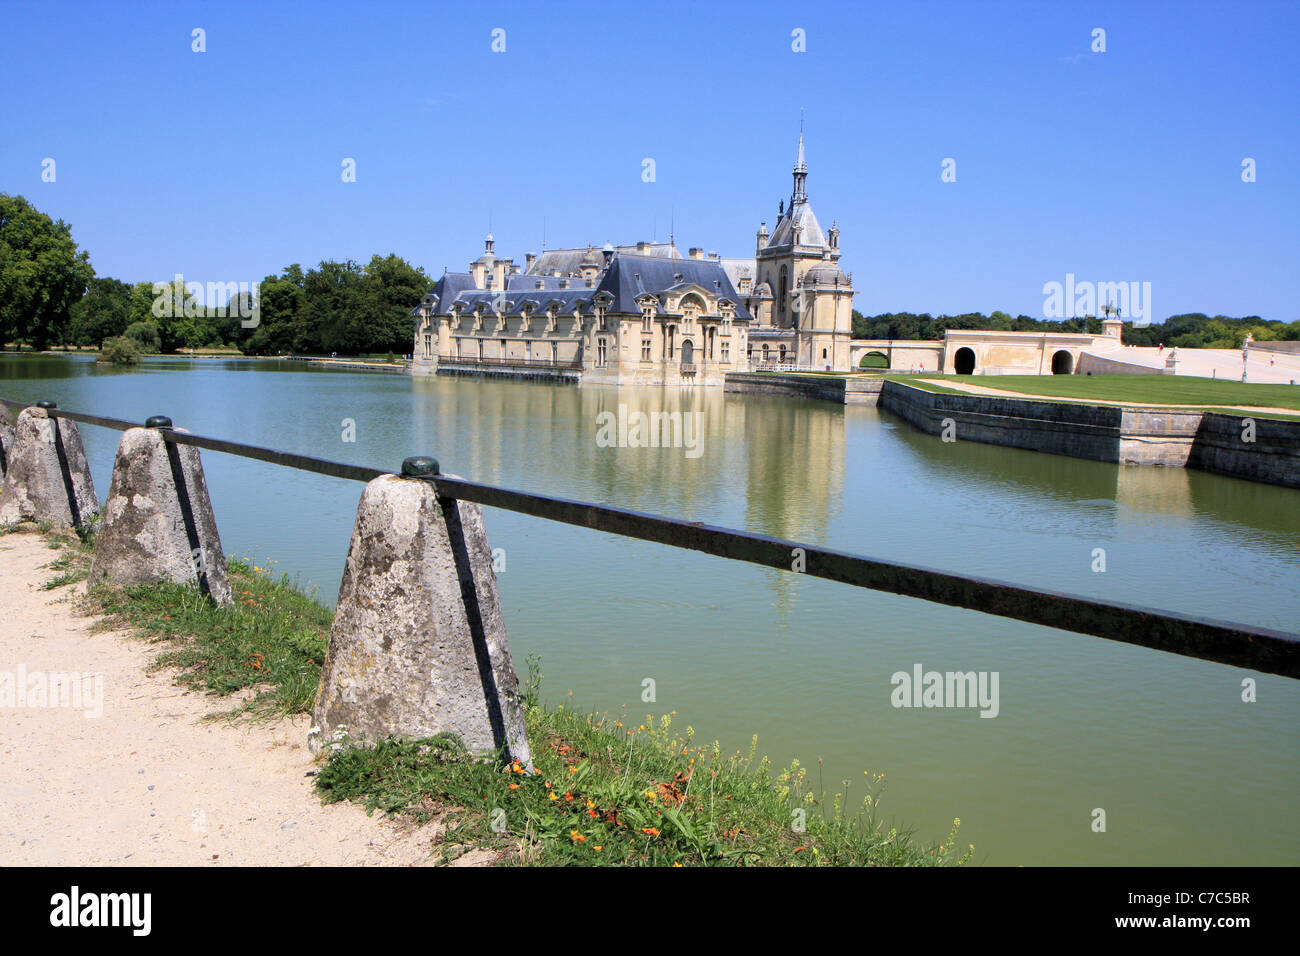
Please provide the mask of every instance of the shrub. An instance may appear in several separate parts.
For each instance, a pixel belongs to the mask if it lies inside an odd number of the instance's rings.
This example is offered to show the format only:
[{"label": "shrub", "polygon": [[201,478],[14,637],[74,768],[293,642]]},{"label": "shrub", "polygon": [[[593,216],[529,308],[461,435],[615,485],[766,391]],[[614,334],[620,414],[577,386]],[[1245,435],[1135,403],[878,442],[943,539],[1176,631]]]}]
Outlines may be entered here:
[{"label": "shrub", "polygon": [[116,365],[129,365],[134,364],[139,360],[140,352],[138,344],[134,339],[124,336],[114,336],[105,340],[97,362]]}]

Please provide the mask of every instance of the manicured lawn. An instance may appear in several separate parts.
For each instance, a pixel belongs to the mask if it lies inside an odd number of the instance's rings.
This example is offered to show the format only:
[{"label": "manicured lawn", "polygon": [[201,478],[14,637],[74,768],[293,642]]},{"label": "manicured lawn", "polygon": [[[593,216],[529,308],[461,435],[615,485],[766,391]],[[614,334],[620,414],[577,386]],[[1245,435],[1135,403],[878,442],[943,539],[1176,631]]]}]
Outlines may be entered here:
[{"label": "manicured lawn", "polygon": [[[1186,376],[1144,376],[1126,375],[1062,376],[1010,375],[988,376],[944,376],[945,381],[962,382],[1029,395],[1085,401],[1115,401],[1203,407],[1218,407],[1236,405],[1295,409],[1300,414],[1300,386],[1268,384],[1253,384]],[[906,383],[909,377],[889,376]],[[941,391],[954,389],[919,386]]]}]

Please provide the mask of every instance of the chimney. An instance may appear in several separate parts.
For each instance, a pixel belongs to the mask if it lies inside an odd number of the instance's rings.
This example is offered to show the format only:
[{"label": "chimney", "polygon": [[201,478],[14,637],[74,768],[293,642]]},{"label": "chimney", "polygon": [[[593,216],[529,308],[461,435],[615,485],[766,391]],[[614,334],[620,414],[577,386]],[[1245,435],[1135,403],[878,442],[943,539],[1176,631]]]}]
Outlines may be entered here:
[{"label": "chimney", "polygon": [[688,254],[691,259],[703,259],[703,248],[693,247],[689,249]]},{"label": "chimney", "polygon": [[538,256],[532,253],[526,253],[525,259],[526,263],[525,267],[527,271],[531,272]]},{"label": "chimney", "polygon": [[711,251],[707,254],[709,259],[715,260],[719,259],[719,253],[716,251]]},{"label": "chimney", "polygon": [[569,289],[569,279],[566,277],[561,277],[559,283],[559,289]]},{"label": "chimney", "polygon": [[642,255],[648,254],[648,243],[639,240],[636,245],[637,254]]}]

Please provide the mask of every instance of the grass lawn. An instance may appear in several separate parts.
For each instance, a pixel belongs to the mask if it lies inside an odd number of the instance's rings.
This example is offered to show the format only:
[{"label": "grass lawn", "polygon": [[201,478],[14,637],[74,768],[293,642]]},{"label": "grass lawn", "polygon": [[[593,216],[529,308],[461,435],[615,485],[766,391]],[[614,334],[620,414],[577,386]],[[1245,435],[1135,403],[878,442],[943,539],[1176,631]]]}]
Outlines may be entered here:
[{"label": "grass lawn", "polygon": [[[852,781],[821,781],[818,765],[776,768],[756,753],[756,736],[747,753],[724,751],[718,742],[703,744],[671,714],[637,716],[590,713],[542,700],[537,662],[530,659],[525,693],[527,730],[534,768],[470,755],[453,735],[334,750],[314,779],[318,795],[326,803],[346,801],[421,823],[435,819],[444,827],[435,846],[445,862],[478,848],[494,851],[498,865],[765,866],[873,865],[941,866],[968,863],[975,847],[957,845],[958,820],[942,843],[921,842],[908,830],[884,823],[879,808],[884,775],[866,773]],[[106,626],[127,626],[158,648],[154,666],[178,668],[180,684],[232,701],[231,715],[291,715],[311,712],[333,614],[287,580],[246,561],[228,562],[235,606],[216,608],[192,586],[154,585],[117,589],[96,585],[85,598],[86,609],[104,616]],[[50,588],[86,578],[94,542],[44,530],[55,555],[48,568],[59,573]]]},{"label": "grass lawn", "polygon": [[[1236,405],[1295,409],[1300,415],[1300,387],[1274,384],[1253,384],[1186,376],[1096,375],[1092,376],[1066,375],[1055,376],[1019,375],[980,376],[972,375],[943,376],[945,381],[963,382],[1016,393],[1059,400],[1136,402],[1223,410],[1231,414],[1242,414],[1222,407]],[[927,384],[917,385],[932,391],[957,392],[957,389]],[[910,376],[886,376],[892,380],[916,384]]]}]

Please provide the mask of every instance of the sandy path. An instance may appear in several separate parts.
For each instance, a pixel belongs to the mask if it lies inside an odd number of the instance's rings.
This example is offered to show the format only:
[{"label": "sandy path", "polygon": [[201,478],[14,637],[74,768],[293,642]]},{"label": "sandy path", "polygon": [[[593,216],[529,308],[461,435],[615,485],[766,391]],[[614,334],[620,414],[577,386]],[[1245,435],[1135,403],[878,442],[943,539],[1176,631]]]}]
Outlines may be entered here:
[{"label": "sandy path", "polygon": [[1300,415],[1300,411],[1291,408],[1260,406],[1248,406],[1224,404],[1206,405],[1178,405],[1166,403],[1148,403],[1114,400],[1073,398],[1062,396],[1040,395],[942,379],[919,378],[915,380],[975,394],[1014,398],[1047,400],[1085,404],[1114,405],[1129,407],[1187,409],[1207,407],[1232,409],[1248,412],[1260,412],[1282,414],[1294,416]]},{"label": "sandy path", "polygon": [[[430,844],[437,827],[403,828],[346,803],[323,807],[312,791],[313,758],[305,745],[307,718],[265,722],[201,721],[202,716],[230,708],[231,703],[180,688],[166,672],[147,674],[150,646],[121,632],[89,633],[94,619],[75,615],[69,602],[84,586],[37,590],[57,573],[39,568],[58,557],[37,534],[0,535],[0,683],[23,667],[27,673],[102,674],[102,717],[86,716],[94,707],[19,706],[0,697],[0,865],[406,865],[430,862]],[[457,863],[482,863],[486,853],[464,855]],[[93,693],[94,678],[82,685]]]}]

